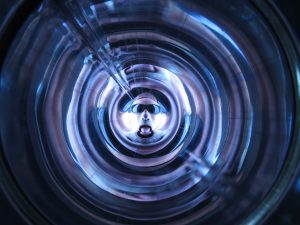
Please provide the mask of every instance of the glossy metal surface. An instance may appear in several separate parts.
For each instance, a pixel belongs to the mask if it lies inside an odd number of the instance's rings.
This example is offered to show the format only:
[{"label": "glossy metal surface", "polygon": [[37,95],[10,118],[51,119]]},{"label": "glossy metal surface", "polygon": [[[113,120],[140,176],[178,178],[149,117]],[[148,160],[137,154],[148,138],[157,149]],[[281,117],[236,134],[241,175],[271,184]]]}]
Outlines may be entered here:
[{"label": "glossy metal surface", "polygon": [[45,222],[56,224],[127,224],[188,224],[192,223],[207,224],[259,223],[277,203],[286,190],[299,159],[299,84],[299,57],[292,38],[271,5],[258,1],[248,2],[232,1],[221,3],[217,1],[204,2],[186,1],[153,1],[134,0],[130,1],[45,1],[26,21],[16,36],[4,61],[1,72],[1,105],[5,106],[5,110],[1,110],[1,142],[3,146],[3,156],[19,189]]}]

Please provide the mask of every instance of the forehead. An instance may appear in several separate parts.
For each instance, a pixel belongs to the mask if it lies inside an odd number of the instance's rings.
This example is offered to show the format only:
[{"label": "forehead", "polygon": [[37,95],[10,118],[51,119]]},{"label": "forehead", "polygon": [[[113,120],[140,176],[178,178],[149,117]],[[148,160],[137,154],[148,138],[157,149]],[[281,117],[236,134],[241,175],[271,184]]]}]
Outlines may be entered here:
[{"label": "forehead", "polygon": [[149,98],[139,98],[135,100],[134,100],[132,104],[133,105],[140,105],[138,104],[147,105],[158,105],[158,102],[153,99]]}]

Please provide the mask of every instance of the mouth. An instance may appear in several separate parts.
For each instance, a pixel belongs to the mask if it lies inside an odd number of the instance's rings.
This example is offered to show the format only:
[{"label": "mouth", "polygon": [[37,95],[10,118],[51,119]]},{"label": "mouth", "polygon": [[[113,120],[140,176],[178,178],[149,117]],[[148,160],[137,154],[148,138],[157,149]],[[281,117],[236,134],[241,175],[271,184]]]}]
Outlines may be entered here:
[{"label": "mouth", "polygon": [[138,133],[137,131],[138,136],[142,137],[143,138],[148,138],[152,136],[153,134],[153,132],[151,126],[145,125],[141,125],[143,126],[140,126]]}]

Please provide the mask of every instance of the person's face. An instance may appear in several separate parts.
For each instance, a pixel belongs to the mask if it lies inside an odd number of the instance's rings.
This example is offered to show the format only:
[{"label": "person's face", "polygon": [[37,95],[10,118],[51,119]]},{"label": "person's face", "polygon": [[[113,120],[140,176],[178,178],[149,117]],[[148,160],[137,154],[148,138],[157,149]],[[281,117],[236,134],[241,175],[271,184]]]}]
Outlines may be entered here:
[{"label": "person's face", "polygon": [[137,133],[140,137],[144,138],[151,137],[153,134],[153,129],[154,129],[159,125],[155,123],[157,123],[159,119],[157,118],[161,112],[160,106],[155,102],[154,101],[152,102],[148,100],[150,99],[143,99],[143,98],[136,101],[138,102],[134,101],[132,106],[131,108],[131,112],[136,115],[135,119],[137,120],[136,122],[139,126],[138,132]]},{"label": "person's face", "polygon": [[143,94],[143,96],[138,96],[134,99],[128,113],[131,114],[127,117],[128,121],[126,121],[127,126],[133,133],[137,134],[139,138],[144,138],[142,139],[150,138],[156,135],[156,138],[152,139],[159,139],[160,133],[160,129],[163,129],[166,125],[168,119],[165,108],[159,103],[153,95],[149,94],[147,95]]}]

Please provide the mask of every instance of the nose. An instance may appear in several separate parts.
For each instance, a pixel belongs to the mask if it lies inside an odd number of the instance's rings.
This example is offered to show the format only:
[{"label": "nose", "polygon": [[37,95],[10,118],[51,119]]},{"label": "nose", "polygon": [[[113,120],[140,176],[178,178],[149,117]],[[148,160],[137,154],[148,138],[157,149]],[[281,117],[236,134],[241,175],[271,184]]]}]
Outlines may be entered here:
[{"label": "nose", "polygon": [[143,113],[142,117],[143,121],[148,121],[149,119],[149,112],[145,109],[143,112]]}]

